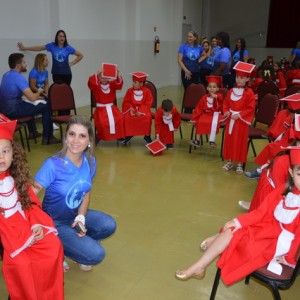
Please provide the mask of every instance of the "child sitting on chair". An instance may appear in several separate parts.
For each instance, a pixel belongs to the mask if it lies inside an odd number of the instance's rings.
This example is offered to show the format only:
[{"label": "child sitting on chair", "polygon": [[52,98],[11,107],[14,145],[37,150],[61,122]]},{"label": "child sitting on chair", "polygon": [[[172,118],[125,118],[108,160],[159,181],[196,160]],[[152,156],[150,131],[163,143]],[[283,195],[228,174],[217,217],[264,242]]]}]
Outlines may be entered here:
[{"label": "child sitting on chair", "polygon": [[160,106],[155,114],[155,126],[156,138],[166,145],[167,149],[172,149],[174,142],[174,131],[178,129],[181,123],[181,116],[176,107],[174,106],[172,101],[168,99],[165,99]]},{"label": "child sitting on chair", "polygon": [[222,110],[223,97],[221,93],[218,93],[222,80],[222,76],[206,76],[206,80],[208,83],[207,88],[208,94],[204,95],[200,100],[195,109],[192,115],[191,122],[195,124],[196,132],[196,139],[190,141],[190,144],[197,147],[201,147],[201,142],[200,140],[201,134],[210,134],[209,142],[211,147],[214,148],[216,147],[215,139],[220,127],[219,117]]}]

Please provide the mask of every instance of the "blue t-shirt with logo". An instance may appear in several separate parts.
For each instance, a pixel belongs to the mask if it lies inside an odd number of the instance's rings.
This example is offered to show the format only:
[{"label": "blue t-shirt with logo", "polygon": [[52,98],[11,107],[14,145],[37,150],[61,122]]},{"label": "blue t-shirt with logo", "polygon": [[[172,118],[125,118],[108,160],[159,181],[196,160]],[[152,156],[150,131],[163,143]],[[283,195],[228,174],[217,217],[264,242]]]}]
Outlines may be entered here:
[{"label": "blue t-shirt with logo", "polygon": [[229,73],[229,70],[231,62],[231,53],[229,49],[230,48],[225,47],[224,48],[220,48],[217,52],[214,58],[214,62],[213,69],[212,73],[214,73],[219,67],[221,63],[225,63],[226,65],[226,66],[221,75],[225,75]]},{"label": "blue t-shirt with logo", "polygon": [[67,156],[61,157],[55,155],[47,159],[36,175],[35,180],[46,189],[42,204],[43,210],[49,214],[55,221],[65,221],[74,219],[78,215],[78,210],[82,202],[84,197],[91,189],[92,185],[92,181],[96,173],[96,160],[93,156],[91,169],[87,158],[85,154],[83,154],[82,164],[79,168],[69,160]]},{"label": "blue t-shirt with logo", "polygon": [[211,50],[211,55],[206,59],[206,63],[210,66],[210,69],[212,69],[214,65],[214,60],[219,50],[221,49],[220,46],[217,46]]},{"label": "blue t-shirt with logo", "polygon": [[200,45],[195,46],[191,46],[187,44],[182,44],[177,52],[183,55],[182,61],[186,68],[191,72],[199,72],[199,63],[198,61],[203,51],[203,47],[199,46]]},{"label": "blue t-shirt with logo", "polygon": [[232,67],[236,65],[235,64],[239,61],[244,61],[244,56],[248,56],[249,55],[247,50],[245,49],[244,48],[243,57],[241,57],[241,54],[239,50],[234,52],[233,51],[232,58]]},{"label": "blue t-shirt with logo", "polygon": [[59,47],[53,42],[52,42],[45,45],[47,51],[51,53],[52,55],[52,74],[71,74],[71,70],[69,64],[69,55],[75,54],[76,50],[72,46],[68,45],[65,47]]},{"label": "blue t-shirt with logo", "polygon": [[291,54],[295,55],[295,57],[292,63],[292,66],[296,67],[297,62],[300,61],[300,49],[297,48],[293,48]]},{"label": "blue t-shirt with logo", "polygon": [[36,87],[39,88],[44,88],[45,86],[46,81],[48,78],[48,71],[46,70],[42,71],[44,72],[39,72],[37,68],[33,68],[30,72],[29,75],[29,79],[35,79],[36,81]]},{"label": "blue t-shirt with logo", "polygon": [[8,115],[14,112],[15,108],[21,103],[23,102],[22,98],[24,89],[29,88],[29,84],[24,76],[18,72],[14,70],[10,70],[5,73],[2,78],[0,89],[0,110],[2,114]]}]

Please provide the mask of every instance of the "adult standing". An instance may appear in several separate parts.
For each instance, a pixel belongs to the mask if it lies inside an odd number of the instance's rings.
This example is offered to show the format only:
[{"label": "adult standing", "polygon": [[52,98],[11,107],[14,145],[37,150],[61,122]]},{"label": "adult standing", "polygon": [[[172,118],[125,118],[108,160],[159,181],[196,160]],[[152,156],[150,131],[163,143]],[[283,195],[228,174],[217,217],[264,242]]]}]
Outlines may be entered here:
[{"label": "adult standing", "polygon": [[[69,85],[71,84],[72,78],[71,66],[73,66],[79,62],[83,58],[83,54],[74,48],[73,46],[69,45],[65,31],[59,30],[56,34],[54,42],[51,42],[44,45],[36,46],[30,46],[28,47],[24,46],[22,42],[18,42],[17,44],[20,50],[23,51],[29,50],[30,51],[42,51],[46,50],[51,53],[52,57],[52,77],[54,83],[65,83]],[[77,57],[73,61],[69,62],[69,55],[74,55]]]},{"label": "adult standing", "polygon": [[292,49],[292,51],[290,57],[290,63],[293,68],[297,68],[297,62],[300,61],[300,41],[298,41],[296,47]]},{"label": "adult standing", "polygon": [[230,42],[229,34],[225,32],[219,32],[216,37],[217,37],[218,46],[220,47],[216,54],[215,54],[213,67],[211,75],[216,76],[222,76],[222,80],[223,84],[224,87],[228,88],[230,80],[230,75],[229,73],[231,61]]},{"label": "adult standing", "polygon": [[[63,245],[65,256],[66,256],[79,263],[79,267],[84,271],[90,271],[94,265],[98,264],[105,258],[105,251],[99,242],[113,234],[116,228],[116,223],[112,217],[102,212],[94,210],[88,208],[90,202],[92,181],[96,173],[96,160],[93,154],[94,146],[94,136],[92,124],[87,118],[80,116],[73,116],[70,120],[67,126],[62,150],[56,154],[48,158],[36,175],[33,183],[35,194],[45,188],[45,195],[43,201],[43,210],[47,212],[53,219]],[[69,268],[65,261],[64,266],[65,271]]]},{"label": "adult standing", "polygon": [[230,81],[229,88],[231,88],[234,86],[235,82],[235,78],[236,74],[234,67],[238,61],[247,62],[249,57],[248,51],[246,48],[246,42],[244,38],[240,37],[236,39],[236,44],[235,48],[232,53],[232,59],[230,75],[231,75]]},{"label": "adult standing", "polygon": [[[9,56],[8,62],[10,70],[3,75],[0,90],[0,111],[5,115],[11,119],[16,119],[24,117],[32,117],[39,114],[42,114],[43,131],[42,136],[42,143],[43,145],[60,143],[61,141],[57,139],[53,136],[53,124],[51,118],[49,103],[44,104],[42,103],[35,105],[34,101],[41,99],[41,95],[45,92],[42,88],[38,88],[37,92],[32,92],[26,79],[21,73],[27,71],[27,66],[23,53],[14,53]],[[37,135],[34,120],[27,123],[29,129],[30,135]],[[27,102],[22,99],[23,96],[33,104]]]},{"label": "adult standing", "polygon": [[181,77],[182,83],[185,89],[192,83],[196,83],[196,84],[200,82],[200,71],[199,60],[202,55],[205,56],[205,54],[203,51],[203,47],[198,44],[198,34],[194,31],[189,31],[187,35],[187,39],[186,43],[181,45],[178,51],[178,63],[181,68]]},{"label": "adult standing", "polygon": [[211,54],[211,49],[209,41],[205,40],[202,42],[202,46],[204,50],[205,56],[200,58],[200,80],[206,87],[207,85],[206,76],[209,76],[211,73],[212,69],[211,58],[210,60]]}]

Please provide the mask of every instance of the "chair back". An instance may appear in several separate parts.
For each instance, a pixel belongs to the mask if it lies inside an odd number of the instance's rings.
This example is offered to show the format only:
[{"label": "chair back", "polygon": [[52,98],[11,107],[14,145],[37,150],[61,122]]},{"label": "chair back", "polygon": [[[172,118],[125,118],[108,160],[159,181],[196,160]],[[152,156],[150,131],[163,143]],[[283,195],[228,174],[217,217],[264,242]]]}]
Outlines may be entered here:
[{"label": "chair back", "polygon": [[59,84],[57,83],[53,83],[50,87],[48,92],[48,96],[50,104],[51,110],[54,111],[70,110],[74,110],[75,115],[76,113],[76,109],[74,96],[72,88],[68,84],[64,83]]},{"label": "chair back", "polygon": [[257,122],[270,126],[274,120],[277,114],[279,106],[279,99],[278,95],[274,94],[268,93],[262,99],[259,104],[255,117],[255,124]]},{"label": "chair back", "polygon": [[219,88],[219,93],[221,93],[223,97],[224,100],[226,96],[227,96],[228,90],[227,88]]},{"label": "chair back", "polygon": [[207,93],[206,90],[205,86],[202,84],[196,84],[192,83],[194,84],[190,84],[186,89],[184,93],[182,107],[181,112],[183,113],[185,109],[194,109],[197,105],[201,98],[203,96]]},{"label": "chair back", "polygon": [[259,84],[257,89],[258,99],[258,104],[259,104],[263,97],[268,93],[275,94],[275,95],[279,95],[279,90],[277,86],[273,81],[269,80],[264,80]]},{"label": "chair back", "polygon": [[147,80],[146,82],[145,80],[144,86],[148,88],[151,92],[152,94],[153,100],[151,108],[155,109],[156,112],[157,108],[157,91],[156,86],[152,82]]},{"label": "chair back", "polygon": [[285,92],[285,97],[289,96],[296,93],[300,93],[300,84],[292,84],[294,85],[290,85],[289,88],[288,86]]},{"label": "chair back", "polygon": [[96,106],[96,101],[92,92],[91,90],[90,93],[90,120],[94,119],[93,118],[94,109]]}]

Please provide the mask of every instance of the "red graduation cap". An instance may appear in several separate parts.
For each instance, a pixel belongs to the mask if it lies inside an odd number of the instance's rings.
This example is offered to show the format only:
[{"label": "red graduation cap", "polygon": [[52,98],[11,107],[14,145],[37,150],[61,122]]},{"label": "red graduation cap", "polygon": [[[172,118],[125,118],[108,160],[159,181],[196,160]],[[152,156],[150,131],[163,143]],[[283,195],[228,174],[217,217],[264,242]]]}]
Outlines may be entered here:
[{"label": "red graduation cap", "polygon": [[141,71],[137,72],[133,72],[129,74],[132,75],[132,80],[134,81],[145,82],[147,78],[148,74],[144,72],[140,72]]},{"label": "red graduation cap", "polygon": [[300,93],[296,93],[291,95],[280,99],[282,101],[287,101],[288,108],[289,108],[294,111],[299,110],[300,110]]},{"label": "red graduation cap", "polygon": [[288,146],[286,147],[282,147],[282,149],[285,149],[290,150],[290,158],[291,164],[292,166],[299,165],[300,165],[300,146]]},{"label": "red graduation cap", "polygon": [[239,61],[239,62],[235,63],[237,64],[232,68],[236,70],[236,75],[238,76],[249,77],[252,71],[254,70],[255,66],[254,64],[251,64]]},{"label": "red graduation cap", "polygon": [[161,142],[162,141],[156,140],[150,143],[146,144],[146,146],[154,156],[156,156],[162,154],[162,151],[166,149],[166,146]]},{"label": "red graduation cap", "polygon": [[102,77],[103,77],[111,79],[116,79],[117,77],[117,65],[115,64],[106,63],[102,63]]},{"label": "red graduation cap", "polygon": [[207,82],[209,83],[211,82],[215,82],[219,87],[222,86],[222,76],[207,76],[205,77]]},{"label": "red graduation cap", "polygon": [[0,139],[7,139],[12,141],[13,140],[14,132],[16,127],[17,121],[15,120],[12,121],[2,114],[0,114]]}]

